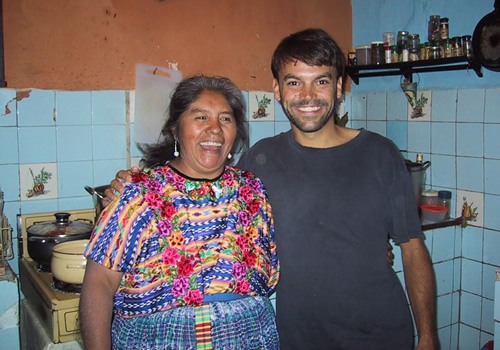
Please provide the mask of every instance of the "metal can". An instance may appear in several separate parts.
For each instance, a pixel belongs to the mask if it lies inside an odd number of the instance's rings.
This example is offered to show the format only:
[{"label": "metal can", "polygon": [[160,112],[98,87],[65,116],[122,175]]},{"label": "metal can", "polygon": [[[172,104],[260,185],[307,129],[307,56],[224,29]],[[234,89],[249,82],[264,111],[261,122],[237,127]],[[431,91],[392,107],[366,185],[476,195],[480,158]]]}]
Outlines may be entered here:
[{"label": "metal can", "polygon": [[371,43],[371,64],[373,65],[377,65],[382,64],[385,62],[384,57],[384,43],[381,41],[375,41]]}]

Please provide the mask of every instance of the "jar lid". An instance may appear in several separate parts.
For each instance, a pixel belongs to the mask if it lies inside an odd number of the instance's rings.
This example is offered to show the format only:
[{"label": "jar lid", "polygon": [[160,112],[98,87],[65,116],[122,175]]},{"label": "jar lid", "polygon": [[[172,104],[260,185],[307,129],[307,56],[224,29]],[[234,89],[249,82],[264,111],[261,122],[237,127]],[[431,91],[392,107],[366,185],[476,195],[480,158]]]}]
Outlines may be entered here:
[{"label": "jar lid", "polygon": [[371,49],[371,46],[365,45],[363,46],[358,46],[357,45],[356,50],[367,49]]},{"label": "jar lid", "polygon": [[438,197],[438,191],[437,191],[430,189],[424,189],[421,194],[422,196],[427,197]]},{"label": "jar lid", "polygon": [[438,197],[444,199],[451,199],[451,195],[452,195],[450,191],[443,190],[439,190],[441,191],[438,191]]}]

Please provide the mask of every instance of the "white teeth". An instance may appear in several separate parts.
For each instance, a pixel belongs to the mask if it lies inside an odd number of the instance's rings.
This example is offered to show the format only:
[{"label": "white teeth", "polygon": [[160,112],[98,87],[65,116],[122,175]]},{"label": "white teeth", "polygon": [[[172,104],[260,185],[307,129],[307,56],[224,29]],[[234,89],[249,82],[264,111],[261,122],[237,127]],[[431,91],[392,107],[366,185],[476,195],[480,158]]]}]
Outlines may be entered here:
[{"label": "white teeth", "polygon": [[314,106],[305,106],[297,108],[301,111],[306,112],[312,112],[316,111],[320,109],[320,107]]},{"label": "white teeth", "polygon": [[221,147],[222,145],[222,143],[218,142],[211,141],[208,141],[204,142],[199,143],[203,146],[210,146]]}]

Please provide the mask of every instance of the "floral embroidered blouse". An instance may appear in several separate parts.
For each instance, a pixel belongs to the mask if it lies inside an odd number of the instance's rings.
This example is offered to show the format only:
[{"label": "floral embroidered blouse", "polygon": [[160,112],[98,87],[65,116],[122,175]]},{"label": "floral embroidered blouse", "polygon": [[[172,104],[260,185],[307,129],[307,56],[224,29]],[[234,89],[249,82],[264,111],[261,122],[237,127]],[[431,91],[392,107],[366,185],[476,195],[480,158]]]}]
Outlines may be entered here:
[{"label": "floral embroidered blouse", "polygon": [[228,165],[220,178],[212,180],[201,180],[189,178],[167,165],[143,171],[133,177],[133,181],[125,187],[123,194],[104,209],[93,232],[85,253],[88,258],[105,267],[123,273],[121,283],[114,297],[114,313],[123,317],[135,317],[186,305],[201,305],[204,294],[233,293],[268,296],[274,292],[279,276],[279,263],[276,251],[272,211],[262,182],[251,173]]}]

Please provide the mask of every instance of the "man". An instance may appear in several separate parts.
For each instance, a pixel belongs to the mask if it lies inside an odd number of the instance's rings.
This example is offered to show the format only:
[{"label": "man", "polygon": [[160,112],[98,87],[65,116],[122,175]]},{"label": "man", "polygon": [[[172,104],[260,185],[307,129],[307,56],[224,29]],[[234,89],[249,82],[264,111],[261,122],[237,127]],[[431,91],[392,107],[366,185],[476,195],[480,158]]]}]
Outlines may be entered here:
[{"label": "man", "polygon": [[389,139],[367,131],[344,128],[335,124],[334,115],[342,94],[345,72],[345,58],[335,41],[322,29],[308,29],[288,36],[277,47],[272,57],[273,90],[291,124],[291,131],[259,141],[242,156],[238,165],[255,173],[265,184],[275,217],[277,246],[281,264],[281,275],[276,296],[277,320],[281,349],[413,349],[413,324],[405,293],[394,271],[387,263],[387,237],[401,247],[406,286],[418,334],[417,349],[438,349],[435,319],[435,285],[431,260],[425,245],[409,176],[399,150]]}]

